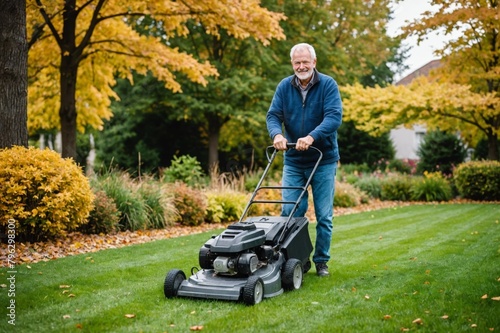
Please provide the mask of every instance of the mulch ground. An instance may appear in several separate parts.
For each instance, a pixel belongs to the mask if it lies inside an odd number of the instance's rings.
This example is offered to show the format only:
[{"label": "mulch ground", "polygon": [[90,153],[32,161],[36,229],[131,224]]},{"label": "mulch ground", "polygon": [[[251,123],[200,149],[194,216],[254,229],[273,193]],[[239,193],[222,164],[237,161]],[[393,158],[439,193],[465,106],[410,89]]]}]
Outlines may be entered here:
[{"label": "mulch ground", "polygon": [[[67,237],[55,240],[33,243],[23,243],[19,242],[15,244],[15,252],[5,244],[1,244],[0,253],[0,267],[6,267],[9,263],[8,256],[11,255],[11,262],[18,264],[26,264],[52,260],[68,256],[94,252],[107,249],[113,249],[135,244],[139,244],[162,239],[166,239],[198,233],[221,228],[228,224],[205,223],[201,225],[192,227],[188,226],[176,225],[160,230],[142,230],[133,232],[127,231],[104,235],[87,235],[75,232],[67,235]],[[377,210],[384,208],[408,206],[416,202],[372,201],[371,203],[349,208],[335,208],[335,216],[339,216],[367,211]],[[467,201],[460,200],[455,203],[463,203]],[[308,216],[311,221],[315,218]]]}]

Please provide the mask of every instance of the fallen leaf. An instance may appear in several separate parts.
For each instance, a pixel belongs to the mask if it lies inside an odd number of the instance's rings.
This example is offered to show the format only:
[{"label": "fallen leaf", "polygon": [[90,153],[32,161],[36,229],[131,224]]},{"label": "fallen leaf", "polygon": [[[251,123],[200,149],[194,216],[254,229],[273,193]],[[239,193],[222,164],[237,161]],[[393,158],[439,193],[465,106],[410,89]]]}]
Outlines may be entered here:
[{"label": "fallen leaf", "polygon": [[196,326],[191,326],[190,329],[192,331],[199,331],[203,330],[203,326],[201,325],[194,325]]},{"label": "fallen leaf", "polygon": [[71,298],[75,297],[77,295],[73,294],[69,294],[68,297]]},{"label": "fallen leaf", "polygon": [[352,292],[356,292],[358,290],[354,287],[352,287],[351,290]]},{"label": "fallen leaf", "polygon": [[82,324],[78,323],[80,324],[76,324],[75,327],[78,329],[82,329],[83,328]]},{"label": "fallen leaf", "polygon": [[195,314],[197,312],[193,310],[193,312],[192,310],[190,314]]},{"label": "fallen leaf", "polygon": [[500,301],[500,296],[497,296],[495,297],[490,298],[495,301]]},{"label": "fallen leaf", "polygon": [[72,317],[69,315],[63,315],[63,319],[68,319]]},{"label": "fallen leaf", "polygon": [[3,288],[7,288],[7,285],[5,284],[0,284],[0,287]]},{"label": "fallen leaf", "polygon": [[471,324],[471,328],[477,328],[477,324]]},{"label": "fallen leaf", "polygon": [[386,320],[393,318],[389,315],[384,315],[383,319]]},{"label": "fallen leaf", "polygon": [[365,295],[364,298],[368,300],[369,298],[370,300],[370,296],[369,295]]},{"label": "fallen leaf", "polygon": [[408,332],[409,330],[409,328],[406,328],[402,327],[401,326],[400,331],[404,332]]},{"label": "fallen leaf", "polygon": [[444,315],[440,317],[443,319],[447,319],[450,317],[448,315]]},{"label": "fallen leaf", "polygon": [[128,318],[134,318],[137,316],[134,314],[125,314],[125,317]]},{"label": "fallen leaf", "polygon": [[31,266],[27,265],[26,267],[27,269],[31,269]]},{"label": "fallen leaf", "polygon": [[418,318],[414,320],[411,322],[414,324],[422,325],[423,323],[422,319],[420,318]]},{"label": "fallen leaf", "polygon": [[487,296],[489,295],[485,294],[480,298],[482,299],[486,299],[489,297]]},{"label": "fallen leaf", "polygon": [[65,294],[69,292],[69,290],[63,290],[62,294]]},{"label": "fallen leaf", "polygon": [[70,288],[70,285],[60,285],[59,288],[64,289]]}]

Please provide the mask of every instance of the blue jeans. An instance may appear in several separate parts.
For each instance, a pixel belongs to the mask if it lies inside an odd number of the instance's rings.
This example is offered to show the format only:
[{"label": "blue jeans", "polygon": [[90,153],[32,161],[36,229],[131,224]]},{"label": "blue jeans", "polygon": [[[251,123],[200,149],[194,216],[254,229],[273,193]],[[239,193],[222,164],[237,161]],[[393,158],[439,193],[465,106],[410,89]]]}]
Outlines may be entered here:
[{"label": "blue jeans", "polygon": [[[330,248],[333,226],[333,204],[335,188],[335,178],[337,167],[337,162],[329,164],[319,165],[311,181],[311,186],[316,218],[316,236],[315,249],[313,259],[313,263],[327,263],[330,259]],[[283,173],[282,186],[304,186],[313,169],[314,168],[303,168],[285,165],[283,169]],[[293,217],[300,217],[304,216],[308,208],[308,193],[306,192],[302,198]],[[300,194],[301,190],[288,189],[283,191],[282,196],[284,201],[297,201]],[[293,204],[282,204],[281,216],[289,216],[293,208]]]}]

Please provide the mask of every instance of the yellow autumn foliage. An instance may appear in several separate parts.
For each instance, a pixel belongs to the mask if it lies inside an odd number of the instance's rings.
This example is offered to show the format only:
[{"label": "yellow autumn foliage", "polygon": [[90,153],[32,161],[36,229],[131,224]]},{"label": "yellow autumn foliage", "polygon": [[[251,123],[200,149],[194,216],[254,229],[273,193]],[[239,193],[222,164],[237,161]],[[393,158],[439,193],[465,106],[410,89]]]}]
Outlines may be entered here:
[{"label": "yellow autumn foliage", "polygon": [[416,124],[426,124],[429,129],[460,131],[462,136],[471,144],[475,144],[480,137],[479,131],[484,129],[500,135],[500,127],[487,120],[500,115],[500,96],[494,93],[476,92],[472,91],[470,86],[432,80],[425,77],[419,77],[407,86],[397,85],[391,85],[383,88],[379,87],[363,87],[359,84],[343,87],[344,99],[344,120],[354,122],[357,128],[376,136],[386,132],[400,125],[409,126]]},{"label": "yellow autumn foliage", "polygon": [[[174,34],[187,35],[186,21],[193,20],[213,36],[218,37],[220,27],[236,38],[252,37],[267,46],[273,38],[281,39],[285,37],[279,23],[284,18],[283,14],[271,12],[260,6],[260,0],[212,0],[202,1],[194,0],[176,1],[76,0],[74,32],[70,24],[63,25],[64,6],[71,2],[62,0],[27,0],[27,33],[30,44],[28,65],[29,69],[29,87],[28,128],[32,134],[38,130],[59,128],[61,66],[64,59],[70,59],[78,68],[76,92],[77,129],[82,132],[87,126],[102,130],[103,121],[112,117],[109,107],[111,98],[118,98],[112,89],[116,75],[132,80],[132,71],[142,74],[151,73],[165,84],[166,88],[178,93],[182,89],[176,79],[176,73],[182,73],[194,82],[205,85],[209,76],[217,76],[216,68],[206,61],[196,59],[190,55],[168,46],[168,38]],[[159,22],[165,34],[160,37],[140,34],[131,27],[147,15]],[[75,35],[74,45],[66,45],[69,35]],[[200,59],[207,59],[206,55],[200,54]]]},{"label": "yellow autumn foliage", "polygon": [[93,194],[88,180],[83,174],[81,169],[70,159],[62,159],[58,153],[47,149],[43,150],[30,147],[15,146],[11,148],[0,150],[0,213],[0,228],[4,232],[9,220],[15,220],[17,238],[21,240],[37,240],[62,236],[85,223],[88,216],[93,207]]}]

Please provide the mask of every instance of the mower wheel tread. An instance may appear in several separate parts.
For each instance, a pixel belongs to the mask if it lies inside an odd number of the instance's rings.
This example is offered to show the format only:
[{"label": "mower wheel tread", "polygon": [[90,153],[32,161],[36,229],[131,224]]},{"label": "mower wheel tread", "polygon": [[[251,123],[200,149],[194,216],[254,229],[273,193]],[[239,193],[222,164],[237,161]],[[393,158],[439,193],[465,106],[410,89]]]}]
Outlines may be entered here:
[{"label": "mower wheel tread", "polygon": [[171,269],[167,274],[165,278],[164,285],[164,293],[165,297],[170,298],[176,297],[180,286],[185,279],[186,281],[186,276],[184,272],[182,270],[176,269]]},{"label": "mower wheel tread", "polygon": [[294,258],[290,258],[290,259],[286,261],[282,272],[282,285],[285,290],[296,290],[300,288],[302,284],[303,276],[303,271],[302,262],[298,259]]},{"label": "mower wheel tread", "polygon": [[243,302],[247,305],[254,305],[259,303],[262,301],[264,294],[264,286],[263,279],[258,276],[254,275],[249,277],[243,289]]}]

